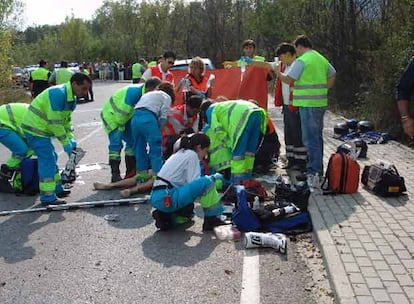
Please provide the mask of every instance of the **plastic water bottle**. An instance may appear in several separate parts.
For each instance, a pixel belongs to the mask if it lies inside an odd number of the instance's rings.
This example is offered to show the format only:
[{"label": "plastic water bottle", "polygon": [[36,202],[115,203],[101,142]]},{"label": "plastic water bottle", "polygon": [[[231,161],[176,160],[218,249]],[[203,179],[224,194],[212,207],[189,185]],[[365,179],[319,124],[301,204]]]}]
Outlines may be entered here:
[{"label": "plastic water bottle", "polygon": [[292,205],[289,205],[282,208],[277,208],[273,210],[272,209],[272,213],[276,216],[280,216],[278,215],[284,216],[284,215],[299,211],[299,210],[296,206]]},{"label": "plastic water bottle", "polygon": [[252,207],[253,210],[257,210],[260,209],[260,201],[258,196],[255,196],[254,199]]},{"label": "plastic water bottle", "polygon": [[214,231],[218,239],[223,240],[235,240],[237,241],[241,239],[241,232],[235,227],[231,225],[222,225],[214,228]]}]

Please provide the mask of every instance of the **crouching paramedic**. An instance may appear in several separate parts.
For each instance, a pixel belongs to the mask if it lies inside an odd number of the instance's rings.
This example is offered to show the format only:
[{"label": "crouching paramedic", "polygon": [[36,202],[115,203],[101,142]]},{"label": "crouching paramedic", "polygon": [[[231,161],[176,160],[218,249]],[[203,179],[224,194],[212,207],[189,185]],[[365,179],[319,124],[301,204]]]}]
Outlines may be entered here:
[{"label": "crouching paramedic", "polygon": [[232,182],[238,183],[252,178],[252,172],[254,164],[256,151],[258,147],[260,137],[266,132],[267,119],[267,115],[265,111],[254,103],[246,100],[230,100],[228,101],[214,103],[210,105],[206,112],[207,124],[204,128],[204,133],[208,135],[211,141],[210,154],[210,160],[209,164],[211,168],[218,172],[225,171],[230,168],[231,178]]},{"label": "crouching paramedic", "polygon": [[168,159],[157,174],[151,194],[150,203],[156,209],[152,214],[155,220],[156,227],[162,230],[167,230],[184,223],[190,221],[193,215],[194,202],[198,197],[204,212],[203,232],[211,230],[215,227],[225,223],[218,217],[222,214],[223,208],[215,184],[215,180],[222,179],[222,175],[218,173],[214,175],[201,177],[200,168],[200,161],[206,157],[210,143],[210,139],[204,134],[194,134],[194,136],[181,138],[180,149]]},{"label": "crouching paramedic", "polygon": [[144,94],[154,90],[162,81],[158,78],[154,77],[149,79],[146,83],[128,85],[118,90],[104,103],[101,114],[104,130],[108,134],[109,142],[109,162],[111,169],[111,182],[116,182],[121,180],[120,170],[121,156],[121,151],[123,147],[123,140],[126,144],[125,151],[126,177],[131,177],[135,175],[136,161],[133,149],[133,142],[131,128],[131,119],[133,115],[135,106]]},{"label": "crouching paramedic", "polygon": [[172,107],[168,112],[167,119],[162,131],[163,154],[165,160],[173,153],[173,146],[175,142],[183,133],[188,135],[198,131],[199,121],[199,116],[200,108],[202,101],[202,97],[195,95],[190,96],[185,104],[180,105]]},{"label": "crouching paramedic", "polygon": [[24,133],[21,127],[22,120],[25,113],[29,107],[29,104],[23,103],[12,103],[0,106],[0,143],[7,147],[12,153],[11,157],[1,166],[0,173],[0,180],[10,180],[15,170],[19,168],[21,162],[24,158],[28,158],[32,155],[32,151],[28,147]]},{"label": "crouching paramedic", "polygon": [[67,83],[51,87],[42,92],[34,99],[23,117],[22,128],[29,144],[38,158],[38,171],[40,180],[39,184],[40,194],[40,200],[43,205],[56,204],[63,204],[66,202],[60,198],[68,195],[71,191],[63,189],[57,165],[57,155],[54,147],[52,143],[52,138],[57,138],[63,146],[65,152],[70,156],[71,152],[76,148],[76,143],[72,131],[71,116],[76,106],[77,98],[83,98],[87,96],[91,81],[85,74],[79,73],[75,73]]}]

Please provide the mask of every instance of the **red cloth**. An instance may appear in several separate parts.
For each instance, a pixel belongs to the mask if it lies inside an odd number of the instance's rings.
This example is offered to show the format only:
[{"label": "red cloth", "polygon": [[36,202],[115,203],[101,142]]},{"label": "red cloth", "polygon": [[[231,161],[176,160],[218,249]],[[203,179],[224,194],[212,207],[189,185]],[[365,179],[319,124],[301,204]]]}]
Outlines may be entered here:
[{"label": "red cloth", "polygon": [[[282,81],[278,78],[276,82],[275,88],[274,99],[274,106],[279,107],[283,106],[282,84]],[[289,85],[291,89],[289,99],[289,103],[288,110],[291,112],[297,112],[299,108],[292,105],[293,97],[293,91],[292,89],[294,85],[293,83]],[[286,64],[281,63],[281,72],[284,72],[286,68]]]},{"label": "red cloth", "polygon": [[[241,99],[253,99],[257,101],[261,107],[267,110],[267,103],[268,97],[266,76],[267,74],[267,70],[249,66],[241,79],[241,72],[240,68],[207,70],[205,74],[207,78],[210,74],[215,74],[215,81],[212,88],[212,98],[214,99],[221,95],[224,96],[230,100]],[[176,85],[188,72],[185,71],[172,71]],[[182,104],[182,99],[178,98],[176,100],[176,104]],[[181,88],[177,95],[181,94]]]}]

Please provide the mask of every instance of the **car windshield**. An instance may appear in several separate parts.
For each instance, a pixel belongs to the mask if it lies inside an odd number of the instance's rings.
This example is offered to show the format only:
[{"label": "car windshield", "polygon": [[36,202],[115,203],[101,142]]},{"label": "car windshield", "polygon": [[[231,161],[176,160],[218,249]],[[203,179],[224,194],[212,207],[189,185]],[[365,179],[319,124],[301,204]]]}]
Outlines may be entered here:
[{"label": "car windshield", "polygon": [[15,67],[12,69],[12,73],[15,74],[22,74],[23,72],[23,70],[19,67]]}]

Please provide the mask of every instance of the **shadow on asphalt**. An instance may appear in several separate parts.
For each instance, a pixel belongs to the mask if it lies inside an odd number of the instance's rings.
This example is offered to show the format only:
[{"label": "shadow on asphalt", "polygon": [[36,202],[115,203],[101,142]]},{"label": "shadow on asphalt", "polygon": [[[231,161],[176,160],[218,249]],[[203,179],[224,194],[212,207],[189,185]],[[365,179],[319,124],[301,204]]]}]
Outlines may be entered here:
[{"label": "shadow on asphalt", "polygon": [[37,213],[33,213],[22,215],[16,215],[12,216],[7,220],[1,223],[0,224],[0,259],[2,256],[5,262],[11,264],[16,263],[33,258],[36,254],[35,249],[27,244],[29,241],[29,236],[37,230],[51,223],[56,223],[65,220],[61,212],[54,212],[50,213],[48,219],[45,221],[37,221],[44,213],[39,212]]},{"label": "shadow on asphalt", "polygon": [[166,231],[158,231],[144,240],[141,245],[145,256],[155,262],[162,264],[166,267],[180,266],[183,267],[190,267],[208,258],[215,249],[217,245],[221,242],[215,238],[213,233],[197,233],[192,231],[177,229],[178,230]]},{"label": "shadow on asphalt", "polygon": [[[108,214],[117,214],[119,216],[117,221],[108,221],[107,223],[115,228],[124,229],[138,229],[146,226],[154,222],[150,214],[151,208],[149,201],[145,203],[143,203],[124,206],[116,206],[98,207],[85,209],[88,213],[101,218]],[[92,194],[79,200],[78,202],[98,201],[105,200],[117,200],[122,199],[119,194],[119,188],[114,190],[100,191],[93,191]],[[146,194],[133,196],[132,198],[142,197]]]}]

